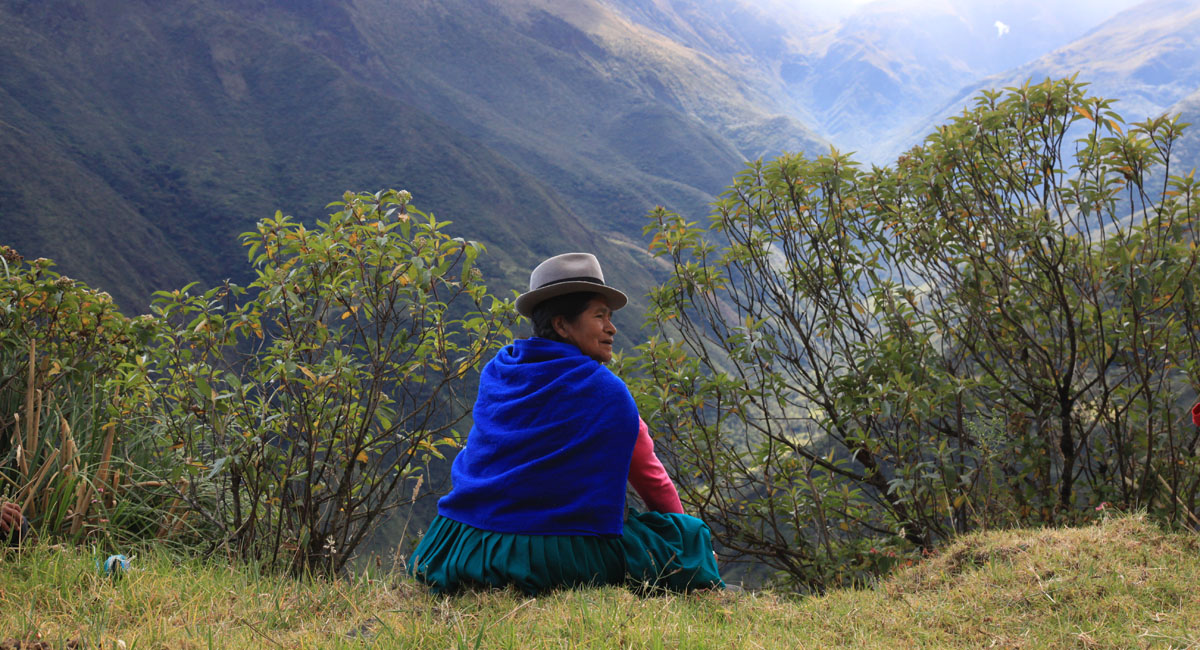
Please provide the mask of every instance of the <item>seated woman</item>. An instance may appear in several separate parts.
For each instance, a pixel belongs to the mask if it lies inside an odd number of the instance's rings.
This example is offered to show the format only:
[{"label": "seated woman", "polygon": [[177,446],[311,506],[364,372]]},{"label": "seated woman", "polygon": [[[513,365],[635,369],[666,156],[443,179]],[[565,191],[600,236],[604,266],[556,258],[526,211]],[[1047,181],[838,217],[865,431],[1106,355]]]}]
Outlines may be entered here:
[{"label": "seated woman", "polygon": [[[678,591],[723,586],[711,547],[710,531],[703,521],[683,513],[676,490],[654,453],[653,445],[627,386],[603,365],[611,360],[615,331],[610,315],[628,302],[624,293],[605,285],[598,260],[588,253],[570,253],[545,260],[531,274],[530,291],[517,297],[517,311],[532,319],[535,336],[506,345],[483,370],[474,411],[474,426],[452,466],[452,491],[438,502],[438,514],[411,558],[410,570],[439,593],[473,585],[499,586],[512,585],[530,594],[567,586],[611,584],[649,585]],[[626,481],[630,482],[652,512],[625,514]]]}]

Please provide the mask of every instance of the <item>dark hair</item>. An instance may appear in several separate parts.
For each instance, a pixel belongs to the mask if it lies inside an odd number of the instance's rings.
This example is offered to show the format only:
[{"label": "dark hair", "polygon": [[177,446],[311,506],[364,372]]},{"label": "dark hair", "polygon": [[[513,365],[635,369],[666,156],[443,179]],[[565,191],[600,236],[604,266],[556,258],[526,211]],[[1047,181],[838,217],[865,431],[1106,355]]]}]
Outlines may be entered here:
[{"label": "dark hair", "polygon": [[565,342],[553,327],[553,320],[559,316],[563,316],[567,321],[572,322],[582,313],[593,298],[604,298],[601,294],[594,292],[574,292],[546,299],[534,306],[530,317],[533,325],[534,336],[561,342]]}]

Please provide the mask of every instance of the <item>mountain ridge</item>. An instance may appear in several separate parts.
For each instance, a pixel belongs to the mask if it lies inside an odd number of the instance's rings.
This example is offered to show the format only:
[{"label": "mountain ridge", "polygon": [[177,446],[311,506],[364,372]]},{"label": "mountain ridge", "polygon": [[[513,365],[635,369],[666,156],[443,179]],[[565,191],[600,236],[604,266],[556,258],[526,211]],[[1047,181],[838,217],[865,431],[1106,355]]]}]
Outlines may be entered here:
[{"label": "mountain ridge", "polygon": [[1082,37],[1015,69],[992,75],[966,86],[909,132],[893,139],[888,149],[895,152],[916,143],[931,128],[956,113],[983,89],[1016,86],[1028,81],[1039,82],[1047,78],[1060,78],[1078,75],[1078,79],[1089,83],[1091,93],[1117,100],[1113,108],[1131,123],[1164,114],[1176,103],[1200,87],[1200,4],[1187,0],[1147,0],[1116,15],[1085,33]]}]

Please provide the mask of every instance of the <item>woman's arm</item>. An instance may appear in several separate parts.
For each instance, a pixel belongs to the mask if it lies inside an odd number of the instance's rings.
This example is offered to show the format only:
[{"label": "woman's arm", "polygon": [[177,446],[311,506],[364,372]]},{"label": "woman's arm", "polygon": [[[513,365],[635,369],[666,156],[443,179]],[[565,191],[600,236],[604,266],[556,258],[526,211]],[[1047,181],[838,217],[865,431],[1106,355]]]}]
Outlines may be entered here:
[{"label": "woman's arm", "polygon": [[675,487],[662,464],[654,453],[654,444],[648,432],[648,428],[645,422],[639,418],[639,430],[632,456],[629,477],[629,482],[651,511],[666,513],[684,513]]}]

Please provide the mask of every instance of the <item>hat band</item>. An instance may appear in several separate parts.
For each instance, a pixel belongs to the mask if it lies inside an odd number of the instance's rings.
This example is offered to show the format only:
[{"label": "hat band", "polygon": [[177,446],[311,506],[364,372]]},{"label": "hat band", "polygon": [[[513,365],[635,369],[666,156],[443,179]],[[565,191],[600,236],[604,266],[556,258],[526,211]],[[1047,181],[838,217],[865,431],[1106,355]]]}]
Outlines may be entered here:
[{"label": "hat band", "polygon": [[540,285],[537,289],[545,288],[554,285],[569,282],[586,282],[603,286],[607,286],[601,279],[590,276],[578,276],[576,277],[563,278],[551,281]]}]

